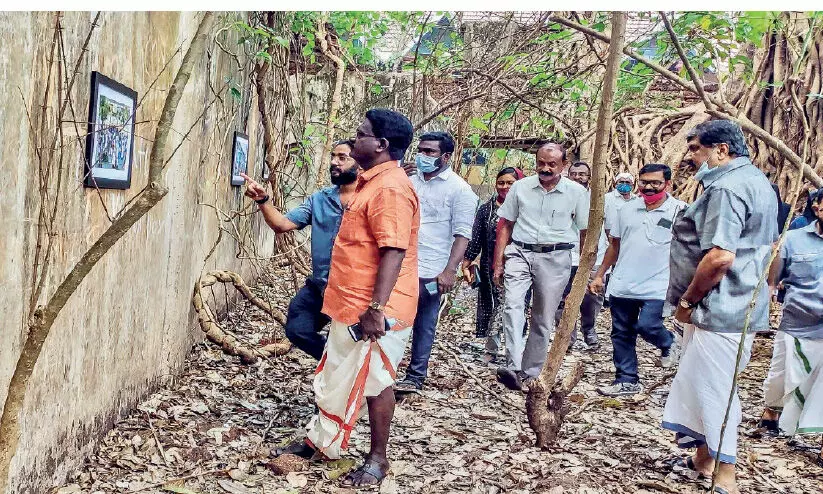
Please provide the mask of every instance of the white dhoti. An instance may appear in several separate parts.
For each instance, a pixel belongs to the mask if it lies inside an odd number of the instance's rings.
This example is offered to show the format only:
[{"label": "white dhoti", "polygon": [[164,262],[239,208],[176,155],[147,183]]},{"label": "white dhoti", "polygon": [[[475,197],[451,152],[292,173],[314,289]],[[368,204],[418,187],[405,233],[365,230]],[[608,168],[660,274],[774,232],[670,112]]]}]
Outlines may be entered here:
[{"label": "white dhoti", "polygon": [[364,341],[353,341],[345,324],[332,320],[330,328],[326,348],[317,368],[313,385],[318,412],[309,423],[307,437],[309,444],[330,459],[339,458],[342,451],[347,449],[351,433],[357,420],[366,412],[365,398],[378,395],[395,382],[397,368],[403,356],[406,344],[411,333],[411,327],[389,331],[376,342]]},{"label": "white dhoti", "polygon": [[823,339],[796,338],[780,330],[775,336],[772,358],[768,376],[764,384],[764,396],[767,406],[775,410],[782,410],[779,422],[779,428],[788,435],[823,432]]},{"label": "white dhoti", "polygon": [[[720,333],[703,330],[686,323],[682,340],[683,354],[666,403],[662,426],[677,433],[677,445],[686,449],[706,444],[712,457],[726,463],[736,463],[737,430],[742,418],[741,404],[736,389],[734,395],[722,446],[719,446],[721,431],[735,370],[736,357],[742,333]],[[754,338],[754,333],[747,335],[738,372],[742,372],[749,361]]]}]

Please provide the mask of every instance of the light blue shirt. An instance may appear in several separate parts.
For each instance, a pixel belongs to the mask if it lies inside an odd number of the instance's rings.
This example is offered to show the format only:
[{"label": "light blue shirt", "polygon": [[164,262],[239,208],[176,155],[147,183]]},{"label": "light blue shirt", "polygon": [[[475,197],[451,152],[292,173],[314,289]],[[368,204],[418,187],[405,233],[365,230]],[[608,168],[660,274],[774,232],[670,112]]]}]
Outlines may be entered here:
[{"label": "light blue shirt", "polygon": [[[746,313],[761,275],[767,270],[772,244],[777,238],[777,198],[766,176],[746,157],[739,157],[722,166],[712,169],[701,178],[705,190],[692,204],[679,213],[674,225],[670,254],[670,282],[666,303],[675,308],[692,280],[699,264],[706,252],[716,247],[734,253],[736,258],[725,275],[696,306],[692,314],[692,323],[703,330],[740,334],[744,326]],[[769,330],[769,287],[764,283],[756,298],[756,304],[751,316],[750,331]]]},{"label": "light blue shirt", "polygon": [[823,238],[818,230],[818,220],[805,227],[788,232],[780,253],[783,264],[781,278],[786,289],[786,293],[783,305],[783,314],[780,329],[797,338],[823,339]]},{"label": "light blue shirt", "polygon": [[317,191],[310,196],[299,206],[288,212],[285,216],[301,229],[311,224],[311,243],[312,273],[308,280],[315,283],[322,291],[327,284],[330,267],[332,248],[339,229],[344,210],[340,201],[339,186],[331,186]]}]

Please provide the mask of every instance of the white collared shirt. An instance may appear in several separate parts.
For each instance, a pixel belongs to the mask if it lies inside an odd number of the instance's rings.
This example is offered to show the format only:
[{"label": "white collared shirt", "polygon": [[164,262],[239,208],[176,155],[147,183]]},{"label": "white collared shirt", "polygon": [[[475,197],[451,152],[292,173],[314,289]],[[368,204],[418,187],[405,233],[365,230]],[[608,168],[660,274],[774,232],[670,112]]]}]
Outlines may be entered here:
[{"label": "white collared shirt", "polygon": [[685,203],[668,195],[665,202],[654,210],[647,210],[643,197],[637,197],[623,205],[618,211],[612,223],[611,236],[620,239],[620,247],[617,261],[608,285],[608,295],[617,297],[644,300],[665,300],[669,282],[670,268],[669,260],[672,237],[672,228],[677,212],[686,207]]},{"label": "white collared shirt", "polygon": [[449,167],[429,180],[425,180],[421,171],[410,177],[419,199],[421,211],[418,247],[418,277],[423,278],[433,278],[440,274],[447,266],[455,236],[460,236],[470,239],[478,198],[469,185]]},{"label": "white collared shirt", "polygon": [[604,207],[604,230],[611,230],[613,225],[612,225],[614,218],[618,211],[622,206],[636,197],[638,196],[631,192],[629,199],[626,199],[615,189],[610,192],[606,193],[604,198],[605,202]]},{"label": "white collared shirt", "polygon": [[588,224],[589,202],[587,188],[565,177],[561,177],[555,188],[550,192],[545,190],[540,183],[537,174],[520,180],[514,183],[498,211],[498,216],[514,222],[512,237],[516,241],[533,244],[575,243],[579,241],[579,230],[585,230]]}]

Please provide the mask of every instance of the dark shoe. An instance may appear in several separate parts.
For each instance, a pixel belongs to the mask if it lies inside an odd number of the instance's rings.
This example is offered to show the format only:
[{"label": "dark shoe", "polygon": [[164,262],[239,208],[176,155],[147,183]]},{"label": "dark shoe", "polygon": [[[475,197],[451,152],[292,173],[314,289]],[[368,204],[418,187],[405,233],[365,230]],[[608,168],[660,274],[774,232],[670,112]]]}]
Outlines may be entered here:
[{"label": "dark shoe", "polygon": [[613,397],[618,396],[625,396],[634,395],[642,392],[644,387],[639,383],[633,383],[624,382],[620,383],[615,383],[611,385],[598,388],[597,390],[601,395]]},{"label": "dark shoe", "polygon": [[305,440],[297,440],[284,447],[274,449],[274,456],[277,457],[286,454],[291,454],[303,458],[308,459],[312,458],[316,451],[315,449],[308,445]]},{"label": "dark shoe", "polygon": [[769,420],[761,419],[756,426],[759,430],[761,428],[765,429],[768,434],[772,435],[779,435],[779,420]]},{"label": "dark shoe", "polygon": [[395,391],[401,393],[419,393],[422,389],[422,384],[420,384],[415,381],[409,379],[405,379],[400,381],[395,384]]},{"label": "dark shoe", "polygon": [[592,343],[587,343],[587,347],[585,351],[593,353],[597,353],[599,351],[600,347],[600,346],[599,342],[596,342]]},{"label": "dark shoe", "polygon": [[522,391],[522,381],[519,375],[514,371],[501,367],[497,369],[496,376],[498,381],[509,389],[515,391]]}]

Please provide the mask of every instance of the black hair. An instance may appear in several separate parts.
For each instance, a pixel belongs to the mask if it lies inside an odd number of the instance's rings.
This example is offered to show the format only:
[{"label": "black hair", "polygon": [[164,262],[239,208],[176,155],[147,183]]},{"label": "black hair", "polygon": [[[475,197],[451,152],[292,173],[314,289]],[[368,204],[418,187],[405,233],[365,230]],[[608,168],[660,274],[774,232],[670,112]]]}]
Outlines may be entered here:
[{"label": "black hair", "polygon": [[501,176],[509,174],[513,175],[516,177],[518,176],[517,171],[514,167],[504,167],[497,173],[496,177],[498,180]]},{"label": "black hair", "polygon": [[545,147],[552,146],[556,147],[560,149],[562,153],[562,159],[564,162],[567,158],[567,153],[566,148],[562,145],[558,143],[552,142],[544,142],[538,147],[537,151]]},{"label": "black hair", "polygon": [[389,146],[389,154],[392,159],[397,160],[401,160],[412,141],[413,135],[413,126],[407,117],[400,113],[392,110],[381,108],[368,110],[365,115],[371,124],[375,137],[388,140]]},{"label": "black hair", "polygon": [[638,176],[648,173],[663,172],[665,180],[671,180],[672,173],[670,167],[664,164],[657,164],[653,163],[644,165],[639,171]]},{"label": "black hair", "polygon": [[819,204],[823,203],[823,188],[820,188],[815,191],[811,191],[809,194],[813,202],[817,202]]},{"label": "black hair", "polygon": [[453,153],[455,146],[454,140],[448,132],[436,131],[434,132],[428,132],[420,136],[419,141],[438,141],[441,154],[449,153]]},{"label": "black hair", "polygon": [[729,146],[729,154],[734,157],[749,156],[749,151],[745,141],[745,138],[739,125],[731,120],[720,119],[704,122],[698,125],[687,134],[687,141],[697,137],[700,144],[704,146],[713,146],[718,144],[725,143]]},{"label": "black hair", "polygon": [[332,150],[336,147],[341,145],[345,145],[349,146],[350,150],[354,148],[354,139],[340,139],[342,140],[335,141],[332,146]]},{"label": "black hair", "polygon": [[570,167],[570,168],[574,167],[578,167],[582,166],[586,167],[589,172],[590,175],[591,173],[591,168],[588,163],[587,163],[583,161],[575,161]]}]

